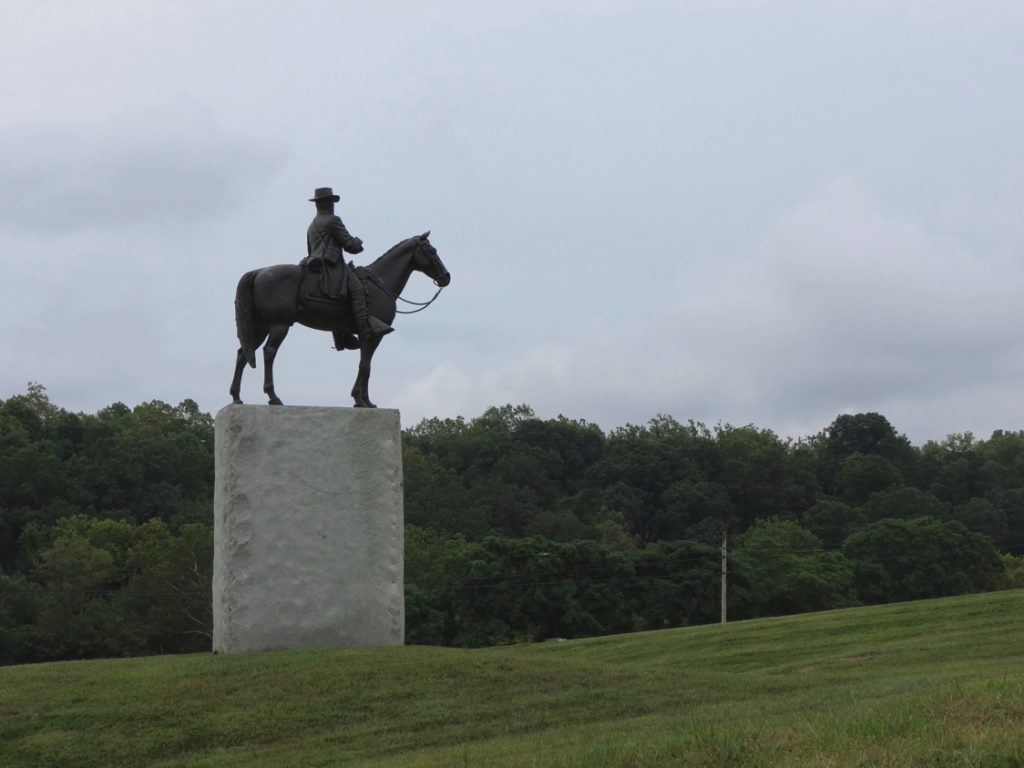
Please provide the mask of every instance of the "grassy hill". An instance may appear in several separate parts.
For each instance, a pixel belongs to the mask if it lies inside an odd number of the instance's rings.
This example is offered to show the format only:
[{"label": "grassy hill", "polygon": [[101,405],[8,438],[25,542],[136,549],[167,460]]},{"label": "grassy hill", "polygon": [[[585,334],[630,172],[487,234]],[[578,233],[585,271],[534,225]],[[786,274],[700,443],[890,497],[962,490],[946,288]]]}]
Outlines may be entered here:
[{"label": "grassy hill", "polygon": [[201,655],[62,663],[0,668],[0,766],[23,766],[637,766],[1024,766],[1024,591],[1017,591],[569,642],[468,651],[421,647],[273,653],[228,657]]}]

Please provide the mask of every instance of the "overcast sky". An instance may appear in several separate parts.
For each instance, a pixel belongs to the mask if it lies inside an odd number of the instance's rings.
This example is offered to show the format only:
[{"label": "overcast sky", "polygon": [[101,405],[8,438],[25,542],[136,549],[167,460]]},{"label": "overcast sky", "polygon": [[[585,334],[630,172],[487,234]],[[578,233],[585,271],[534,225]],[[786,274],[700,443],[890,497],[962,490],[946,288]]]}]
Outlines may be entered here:
[{"label": "overcast sky", "polygon": [[[331,185],[343,195],[338,213],[366,245],[365,261],[426,228],[454,279],[428,311],[398,320],[374,359],[371,395],[380,406],[399,408],[406,427],[428,416],[476,416],[490,404],[529,403],[542,418],[562,414],[610,428],[664,414],[709,423],[756,424],[793,438],[818,432],[842,412],[879,411],[917,444],[958,432],[1024,428],[1024,3],[977,0],[579,2],[282,2],[203,0],[176,2],[0,0],[0,248],[2,311],[0,399],[39,381],[59,406],[90,413],[111,403],[193,399],[212,414],[226,403],[236,347],[232,304],[237,280],[248,269],[302,258],[313,187]],[[296,326],[277,355],[277,392],[289,404],[347,406],[358,357],[332,351],[330,335]],[[246,370],[242,399],[263,404],[262,370]],[[404,295],[421,301],[433,295],[431,281],[415,274]]]}]

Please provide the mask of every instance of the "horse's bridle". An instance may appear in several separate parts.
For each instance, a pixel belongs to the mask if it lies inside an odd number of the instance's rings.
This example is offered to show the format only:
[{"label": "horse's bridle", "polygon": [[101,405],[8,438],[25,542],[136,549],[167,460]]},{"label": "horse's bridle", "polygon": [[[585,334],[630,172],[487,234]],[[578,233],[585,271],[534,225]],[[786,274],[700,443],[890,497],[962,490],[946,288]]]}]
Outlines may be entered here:
[{"label": "horse's bridle", "polygon": [[[387,295],[394,301],[401,301],[419,308],[405,311],[396,308],[396,314],[413,314],[422,311],[432,304],[439,296],[444,286],[439,285],[436,278],[432,278],[432,282],[439,288],[432,298],[425,302],[418,302],[406,299],[390,291],[374,273],[368,269],[364,269],[364,273]],[[417,250],[423,247],[422,241],[417,244]],[[437,266],[436,260],[434,265]]]}]

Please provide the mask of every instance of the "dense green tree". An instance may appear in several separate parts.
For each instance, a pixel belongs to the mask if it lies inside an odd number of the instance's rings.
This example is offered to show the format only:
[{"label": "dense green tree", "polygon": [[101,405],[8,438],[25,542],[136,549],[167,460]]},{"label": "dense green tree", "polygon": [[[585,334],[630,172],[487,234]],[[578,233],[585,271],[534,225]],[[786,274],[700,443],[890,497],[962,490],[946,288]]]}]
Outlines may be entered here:
[{"label": "dense green tree", "polygon": [[458,583],[464,576],[463,569],[470,546],[462,536],[450,535],[435,530],[414,525],[405,525],[405,596],[406,642],[410,644],[449,645],[454,622],[451,615]]},{"label": "dense green tree", "polygon": [[407,612],[407,636],[411,642],[439,642],[470,647],[552,637],[577,637],[631,629],[633,617],[624,593],[632,584],[633,570],[627,555],[588,541],[558,543],[539,538],[517,539],[490,537],[475,543],[418,529],[407,530],[407,577],[412,598],[411,611]]},{"label": "dense green tree", "polygon": [[686,530],[706,518],[710,518],[725,523],[734,517],[734,506],[726,487],[718,483],[697,479],[686,479],[674,482],[663,494],[660,507],[654,517],[654,528],[655,538],[682,538]]},{"label": "dense green tree", "polygon": [[30,384],[27,393],[0,402],[0,566],[9,570],[30,565],[18,554],[17,543],[30,523],[49,525],[65,517],[82,514],[141,522],[155,516],[176,525],[210,521],[213,479],[213,420],[189,399],[174,407],[154,400],[130,410],[119,402],[93,415],[71,414],[51,404],[42,386]]},{"label": "dense green tree", "polygon": [[873,521],[888,518],[908,518],[925,516],[940,518],[949,517],[949,505],[941,502],[930,492],[910,486],[900,484],[890,486],[879,492],[872,494],[863,507],[864,512],[868,519]]},{"label": "dense green tree", "polygon": [[524,536],[532,521],[536,519],[542,508],[536,495],[530,486],[505,483],[494,477],[481,477],[469,487],[470,503],[488,521],[487,530],[503,536],[519,537]]},{"label": "dense green tree", "polygon": [[492,643],[497,628],[504,624],[506,628],[502,641],[539,640],[551,637],[577,637],[630,629],[630,617],[621,594],[631,574],[625,555],[608,551],[591,542],[573,542],[560,545],[537,538],[515,540],[511,539],[487,538],[480,543],[469,565],[465,587],[457,595],[455,614],[461,621],[454,637],[455,643],[469,645],[484,644],[475,627],[483,628]]},{"label": "dense green tree", "polygon": [[783,482],[782,501],[786,516],[791,519],[797,520],[823,496],[819,480],[821,457],[811,441],[801,441],[787,442],[786,468]]},{"label": "dense green tree", "polygon": [[731,601],[734,615],[742,617],[791,614],[849,606],[856,603],[852,593],[854,566],[838,551],[825,551],[820,540],[813,534],[790,521],[760,521],[740,536],[731,558],[730,572],[734,573],[738,588],[734,591],[735,599]]},{"label": "dense green tree", "polygon": [[122,597],[134,621],[138,642],[144,643],[146,652],[158,653],[207,650],[212,639],[211,587],[213,552],[212,527],[199,523],[186,523],[176,532],[161,520],[153,519],[135,528],[126,549],[125,570],[126,580]]},{"label": "dense green tree", "polygon": [[541,509],[527,525],[525,531],[526,536],[537,536],[556,541],[591,540],[599,540],[603,538],[602,529],[595,525],[590,525],[583,522],[573,513],[569,505],[561,505],[553,509]]},{"label": "dense green tree", "polygon": [[96,546],[80,534],[68,531],[60,533],[49,547],[39,553],[35,564],[41,583],[46,591],[40,605],[37,626],[39,642],[53,655],[59,657],[85,657],[117,654],[120,629],[118,619],[104,595],[115,584],[117,572],[114,556],[106,549]]},{"label": "dense green tree", "polygon": [[903,475],[892,462],[882,456],[873,454],[854,453],[845,457],[839,466],[836,485],[839,497],[848,503],[855,505],[861,504],[874,494],[901,483],[903,479]]},{"label": "dense green tree", "polygon": [[[98,519],[78,515],[60,519],[53,525],[30,523],[21,537],[22,554],[31,564],[19,590],[24,597],[16,613],[29,623],[20,627],[11,626],[9,611],[4,634],[16,639],[20,655],[7,661],[22,661],[200,650],[208,649],[211,635],[210,584],[212,561],[212,530],[204,524],[184,524],[176,534],[162,521],[155,519],[141,525],[125,520]],[[0,625],[6,623],[0,610]]]},{"label": "dense green tree", "polygon": [[977,442],[971,433],[949,435],[942,443],[931,441],[925,444],[920,451],[921,456],[919,484],[929,490],[943,502],[958,505],[965,503],[981,489],[981,470],[985,462],[977,451]]},{"label": "dense green tree", "polygon": [[623,481],[619,480],[607,486],[595,489],[587,489],[576,495],[570,502],[578,518],[597,527],[603,522],[612,524],[619,523],[631,538],[637,541],[641,540],[641,531],[645,530],[655,513],[641,490]]},{"label": "dense green tree", "polygon": [[718,620],[720,613],[720,554],[718,548],[692,541],[661,541],[633,554],[635,578],[629,591],[632,603],[636,629],[657,629],[707,623]]},{"label": "dense green tree", "polygon": [[972,497],[965,503],[954,508],[951,513],[953,518],[964,524],[969,530],[987,535],[991,539],[997,542],[1007,529],[1008,521],[1006,512],[998,507],[985,497]]},{"label": "dense green tree", "polygon": [[927,516],[910,519],[886,519],[877,521],[850,535],[843,546],[843,552],[856,566],[856,584],[859,597],[865,602],[878,603],[920,599],[988,590],[997,587],[1003,571],[1003,563],[988,537],[971,532],[957,521],[942,521]]},{"label": "dense green tree", "polygon": [[481,416],[470,421],[427,419],[406,433],[407,503],[414,523],[478,537],[488,533],[519,536],[539,533],[559,537],[594,535],[587,525],[587,509],[565,501],[581,491],[586,470],[604,451],[604,435],[597,426],[560,417],[550,420],[538,419],[528,405],[488,408]]},{"label": "dense green tree", "polygon": [[886,459],[898,466],[909,461],[913,450],[906,437],[897,433],[895,429],[885,417],[877,413],[871,413],[845,414],[838,416],[826,430],[825,437],[825,449],[830,455],[841,458],[857,453],[867,455],[876,455]]},{"label": "dense green tree", "polygon": [[414,444],[407,444],[403,450],[403,470],[405,486],[405,518],[410,524],[451,533],[461,533],[474,538],[485,535],[488,531],[488,516],[472,505],[470,495],[456,471],[444,465],[437,456],[424,452]]},{"label": "dense green tree", "polygon": [[643,427],[629,425],[612,431],[608,437],[604,456],[587,470],[585,481],[586,487],[599,490],[615,488],[620,499],[630,498],[628,508],[621,509],[633,533],[644,543],[659,539],[659,512],[663,511],[662,500],[671,486],[678,481],[715,477],[721,470],[720,456],[713,436],[704,426],[693,423],[685,426],[666,416],[658,416]]},{"label": "dense green tree", "polygon": [[1002,557],[1004,570],[1000,585],[1000,588],[1011,589],[1020,589],[1024,588],[1024,556],[1016,556],[1009,554],[1004,554]]},{"label": "dense green tree", "polygon": [[706,517],[685,528],[684,539],[716,547],[720,547],[724,537],[728,536],[727,524],[729,520],[719,517]]},{"label": "dense green tree", "polygon": [[622,551],[635,549],[638,544],[638,537],[632,534],[623,514],[619,511],[605,507],[602,507],[596,515],[591,516],[592,527],[595,533],[594,539],[612,550]]},{"label": "dense green tree", "polygon": [[555,499],[573,494],[581,489],[585,470],[603,455],[605,444],[604,434],[596,425],[560,416],[555,419],[543,420],[535,418],[520,420],[514,434],[519,451],[532,457],[539,463],[547,492],[541,495],[542,503],[549,506]]},{"label": "dense green tree", "polygon": [[835,498],[824,497],[802,514],[800,522],[804,528],[819,538],[826,547],[834,548],[840,546],[847,536],[866,525],[868,519],[861,510]]},{"label": "dense green tree", "polygon": [[90,512],[125,516],[139,522],[156,517],[175,523],[208,522],[210,518],[209,500],[212,496],[212,427],[199,418],[190,400],[176,407],[155,401],[143,404],[128,412],[112,409],[100,412],[99,423],[87,438],[85,449],[74,466],[74,474],[90,496]]},{"label": "dense green tree", "polygon": [[37,647],[35,641],[35,625],[40,602],[41,588],[22,575],[6,575],[0,570],[0,665],[41,660],[47,658]]},{"label": "dense green tree", "polygon": [[813,441],[820,453],[819,470],[822,488],[828,493],[837,494],[840,480],[840,472],[846,459],[856,454],[879,457],[895,467],[902,477],[908,472],[913,473],[917,458],[914,450],[905,436],[899,434],[883,415],[872,413],[844,414],[837,417],[825,431]]},{"label": "dense green tree", "polygon": [[735,427],[726,425],[716,428],[715,433],[721,457],[721,469],[719,481],[727,491],[732,505],[733,517],[732,524],[744,529],[759,518],[782,515],[788,512],[787,482],[790,478],[787,473],[788,448],[771,430],[760,430],[753,426]]}]

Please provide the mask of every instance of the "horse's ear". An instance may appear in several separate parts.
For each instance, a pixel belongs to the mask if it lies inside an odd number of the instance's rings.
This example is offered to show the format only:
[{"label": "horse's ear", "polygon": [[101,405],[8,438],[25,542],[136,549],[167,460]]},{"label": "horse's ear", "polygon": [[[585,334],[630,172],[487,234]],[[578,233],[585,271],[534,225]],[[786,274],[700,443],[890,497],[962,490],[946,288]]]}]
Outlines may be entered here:
[{"label": "horse's ear", "polygon": [[426,240],[429,236],[430,234],[430,230],[425,231],[420,237],[421,240]]}]

